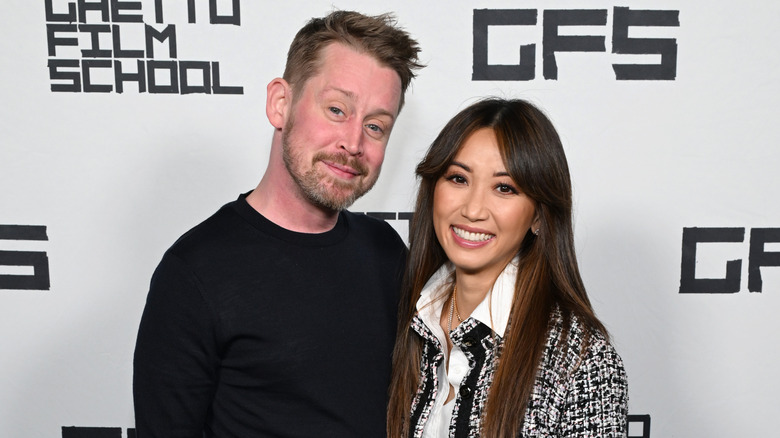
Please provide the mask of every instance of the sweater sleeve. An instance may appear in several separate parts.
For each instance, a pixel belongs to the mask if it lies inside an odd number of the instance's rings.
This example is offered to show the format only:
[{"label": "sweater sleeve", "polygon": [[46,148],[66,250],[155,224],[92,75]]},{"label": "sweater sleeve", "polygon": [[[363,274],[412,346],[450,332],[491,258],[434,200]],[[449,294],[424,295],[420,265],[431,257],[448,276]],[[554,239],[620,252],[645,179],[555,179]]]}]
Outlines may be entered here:
[{"label": "sweater sleeve", "polygon": [[137,437],[142,438],[152,437],[169,438],[202,437],[204,426],[214,392],[217,372],[218,353],[213,312],[204,299],[200,284],[182,260],[167,252],[153,275],[138,334],[134,358],[133,391]]},{"label": "sweater sleeve", "polygon": [[563,409],[560,436],[570,438],[614,438],[625,437],[627,433],[627,412],[628,407],[627,378],[621,358],[610,344],[603,339],[593,339],[594,343],[589,346],[588,351],[571,377]]}]

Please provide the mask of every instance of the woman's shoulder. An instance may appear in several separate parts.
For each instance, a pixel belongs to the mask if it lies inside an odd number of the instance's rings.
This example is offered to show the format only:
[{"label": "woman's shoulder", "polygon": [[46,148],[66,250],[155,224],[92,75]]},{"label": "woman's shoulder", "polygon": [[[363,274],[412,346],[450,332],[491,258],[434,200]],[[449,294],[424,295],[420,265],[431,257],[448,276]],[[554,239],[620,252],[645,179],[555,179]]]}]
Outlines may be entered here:
[{"label": "woman's shoulder", "polygon": [[582,436],[612,438],[625,436],[628,397],[626,376],[622,360],[606,335],[598,330],[586,326],[581,319],[571,315],[565,316],[557,309],[551,314],[548,341],[544,351],[532,397],[529,403],[523,428],[530,436],[532,430],[545,430],[552,436]]},{"label": "woman's shoulder", "polygon": [[551,315],[548,339],[545,354],[567,370],[569,375],[579,371],[585,371],[594,372],[600,370],[605,373],[612,374],[625,375],[622,359],[606,334],[595,328],[585,325],[582,319],[571,313],[565,315],[561,310],[556,308]]}]

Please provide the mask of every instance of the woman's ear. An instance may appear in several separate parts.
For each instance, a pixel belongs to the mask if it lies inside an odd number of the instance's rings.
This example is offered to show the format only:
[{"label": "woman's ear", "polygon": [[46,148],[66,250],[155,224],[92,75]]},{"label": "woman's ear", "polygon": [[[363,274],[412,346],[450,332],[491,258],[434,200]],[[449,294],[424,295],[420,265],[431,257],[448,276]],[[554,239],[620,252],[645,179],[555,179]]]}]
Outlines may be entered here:
[{"label": "woman's ear", "polygon": [[289,84],[283,78],[275,78],[267,85],[267,92],[266,113],[270,123],[277,129],[282,129],[285,125],[292,102],[292,90]]},{"label": "woman's ear", "polygon": [[539,235],[540,231],[541,224],[541,220],[537,211],[531,225],[531,230],[534,235]]}]

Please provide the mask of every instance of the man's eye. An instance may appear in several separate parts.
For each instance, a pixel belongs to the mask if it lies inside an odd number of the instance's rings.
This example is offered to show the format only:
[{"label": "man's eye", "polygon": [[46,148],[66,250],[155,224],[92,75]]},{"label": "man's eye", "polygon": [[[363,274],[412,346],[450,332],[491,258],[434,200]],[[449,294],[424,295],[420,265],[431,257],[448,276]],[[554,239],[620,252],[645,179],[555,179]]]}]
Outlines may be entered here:
[{"label": "man's eye", "polygon": [[366,127],[370,130],[377,133],[382,133],[383,131],[383,130],[379,125],[373,124],[367,124]]},{"label": "man's eye", "polygon": [[340,108],[336,107],[329,107],[329,111],[334,114],[339,115],[343,115],[344,113]]}]

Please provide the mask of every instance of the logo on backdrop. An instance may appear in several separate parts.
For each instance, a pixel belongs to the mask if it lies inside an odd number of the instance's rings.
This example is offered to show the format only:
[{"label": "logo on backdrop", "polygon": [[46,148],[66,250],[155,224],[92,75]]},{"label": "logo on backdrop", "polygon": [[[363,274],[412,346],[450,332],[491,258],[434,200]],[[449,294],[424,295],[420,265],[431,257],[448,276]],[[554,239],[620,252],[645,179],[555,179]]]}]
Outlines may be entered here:
[{"label": "logo on backdrop", "polygon": [[[177,48],[177,25],[165,23],[166,13],[162,0],[154,0],[153,24],[145,23],[141,1],[91,0],[68,1],[62,0],[44,0],[45,6],[49,73],[52,92],[91,93],[123,93],[127,87],[142,93],[159,94],[243,94],[243,87],[223,85],[219,61],[180,60]],[[232,0],[232,10],[228,12],[219,11],[217,5],[225,1],[208,0],[208,24],[217,26],[226,24],[240,26],[240,0]],[[196,4],[205,6],[206,0],[187,0],[187,24],[198,24],[205,19],[197,14]]]},{"label": "logo on backdrop", "polygon": [[388,222],[395,221],[404,221],[403,229],[397,229],[397,231],[404,231],[408,236],[409,229],[409,225],[413,215],[414,214],[411,212],[365,212],[364,214],[368,216],[383,220]]},{"label": "logo on backdrop", "polygon": [[[61,429],[62,431],[61,438],[122,438],[122,428],[118,427],[74,427],[76,426],[67,427],[63,426]],[[136,430],[130,427],[127,431],[127,438],[136,438]]]},{"label": "logo on backdrop", "polygon": [[[743,259],[721,260],[725,267],[725,277],[719,278],[696,278],[696,267],[700,258],[699,250],[707,251],[704,244],[744,244],[746,228],[698,228],[683,228],[682,241],[681,276],[679,293],[690,293],[725,294],[741,292]],[[747,290],[751,292],[763,292],[763,284],[761,272],[761,267],[780,267],[780,252],[767,251],[765,247],[766,243],[780,243],[780,228],[751,228],[749,240]]]},{"label": "logo on backdrop", "polygon": [[640,415],[638,414],[629,414],[627,417],[627,438],[650,438],[650,434],[651,416],[647,414]]},{"label": "logo on backdrop", "polygon": [[[616,80],[675,80],[677,68],[677,41],[672,38],[641,38],[629,37],[629,33],[640,27],[679,27],[679,10],[639,10],[615,6],[612,12],[612,53],[623,55],[660,55],[660,62],[656,64],[612,64]],[[537,71],[537,41],[528,45],[521,41],[518,65],[488,64],[488,31],[491,26],[539,26],[539,12],[535,9],[474,9],[473,14],[473,81],[493,80],[514,81],[529,81],[535,79]],[[579,9],[575,10],[542,10],[542,37],[541,46],[543,79],[558,80],[558,68],[555,55],[565,52],[606,52],[606,35],[575,35],[576,30],[565,30],[571,26],[606,27],[608,20],[608,9]],[[519,41],[501,41],[502,44],[511,44]]]},{"label": "logo on backdrop", "polygon": [[[0,250],[0,290],[6,289],[11,290],[49,290],[50,286],[49,268],[48,259],[46,252]],[[5,241],[48,241],[46,226],[22,225],[0,225],[0,245]]]}]

